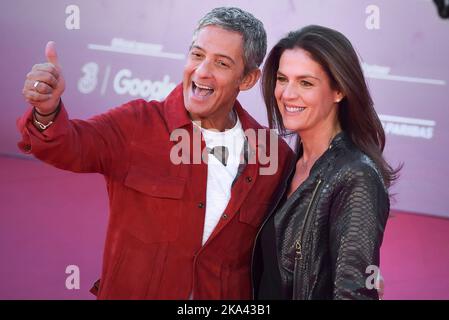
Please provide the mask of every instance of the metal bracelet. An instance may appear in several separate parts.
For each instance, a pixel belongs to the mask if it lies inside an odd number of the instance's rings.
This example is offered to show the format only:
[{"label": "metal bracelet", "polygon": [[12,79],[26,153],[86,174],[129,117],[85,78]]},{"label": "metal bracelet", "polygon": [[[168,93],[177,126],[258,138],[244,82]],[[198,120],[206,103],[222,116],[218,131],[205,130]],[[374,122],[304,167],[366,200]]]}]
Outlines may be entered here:
[{"label": "metal bracelet", "polygon": [[53,121],[51,121],[47,124],[46,125],[40,122],[36,119],[34,119],[34,123],[42,130],[44,130],[48,128],[49,126],[53,124]]}]

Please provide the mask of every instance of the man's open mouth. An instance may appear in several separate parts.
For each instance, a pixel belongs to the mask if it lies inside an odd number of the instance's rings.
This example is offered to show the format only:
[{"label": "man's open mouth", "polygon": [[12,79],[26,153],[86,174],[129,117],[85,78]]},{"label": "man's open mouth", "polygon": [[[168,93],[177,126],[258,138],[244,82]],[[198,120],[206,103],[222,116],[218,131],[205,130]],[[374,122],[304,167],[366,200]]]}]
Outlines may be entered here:
[{"label": "man's open mouth", "polygon": [[192,90],[194,95],[202,97],[208,96],[214,93],[214,89],[208,86],[198,84],[193,81],[192,82]]}]

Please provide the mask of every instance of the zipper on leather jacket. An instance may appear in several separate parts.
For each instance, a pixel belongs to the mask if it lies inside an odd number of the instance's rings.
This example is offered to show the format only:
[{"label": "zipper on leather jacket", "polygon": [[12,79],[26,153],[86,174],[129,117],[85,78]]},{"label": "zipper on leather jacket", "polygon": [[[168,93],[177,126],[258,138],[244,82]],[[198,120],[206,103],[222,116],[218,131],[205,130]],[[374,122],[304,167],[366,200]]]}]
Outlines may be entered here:
[{"label": "zipper on leather jacket", "polygon": [[305,215],[303,224],[300,236],[298,238],[295,242],[295,262],[293,274],[293,299],[297,298],[297,274],[298,265],[302,257],[302,245],[304,240],[304,236],[306,229],[305,229],[308,225],[309,215],[317,193],[317,191],[322,182],[322,179],[319,179],[315,187]]},{"label": "zipper on leather jacket", "polygon": [[295,251],[296,255],[295,256],[295,260],[297,260],[301,259],[302,255],[302,251],[301,242],[298,240],[296,240],[295,245]]},{"label": "zipper on leather jacket", "polygon": [[316,185],[313,192],[311,200],[308,207],[305,215],[303,224],[300,237],[296,240],[295,245],[295,253],[296,251],[295,259],[300,259],[302,256],[302,244],[305,231],[305,227],[307,226],[308,218],[309,218],[310,210],[315,199],[316,195],[318,189],[321,184],[322,180],[320,179]]},{"label": "zipper on leather jacket", "polygon": [[299,240],[296,240],[295,243],[295,257],[293,273],[293,299],[295,300],[297,297],[296,293],[297,291],[297,274],[298,264],[302,256],[302,251],[301,244]]}]

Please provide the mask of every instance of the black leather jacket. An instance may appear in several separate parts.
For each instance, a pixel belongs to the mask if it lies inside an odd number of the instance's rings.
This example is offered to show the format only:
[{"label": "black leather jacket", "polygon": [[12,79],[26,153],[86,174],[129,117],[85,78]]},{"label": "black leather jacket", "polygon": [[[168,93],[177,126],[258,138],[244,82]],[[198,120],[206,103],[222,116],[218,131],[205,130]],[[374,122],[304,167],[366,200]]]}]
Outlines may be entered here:
[{"label": "black leather jacket", "polygon": [[[369,285],[373,283],[368,277],[374,273],[366,268],[371,265],[379,266],[379,253],[385,227],[389,212],[389,197],[381,177],[372,160],[358,150],[343,131],[333,139],[328,150],[317,160],[303,184],[286,200],[284,195],[294,172],[294,163],[289,170],[290,178],[285,179],[278,189],[273,209],[277,257],[281,276],[281,286],[286,295],[294,299],[378,299],[378,292]],[[259,232],[255,244],[252,262],[252,271],[254,295],[256,298],[263,269]]]}]

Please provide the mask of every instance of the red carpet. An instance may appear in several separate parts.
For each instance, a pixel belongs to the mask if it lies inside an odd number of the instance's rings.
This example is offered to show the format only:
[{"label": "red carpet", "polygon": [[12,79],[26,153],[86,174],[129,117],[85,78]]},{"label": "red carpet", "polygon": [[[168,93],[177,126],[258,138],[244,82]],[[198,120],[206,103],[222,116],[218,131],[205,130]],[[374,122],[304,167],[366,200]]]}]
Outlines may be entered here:
[{"label": "red carpet", "polygon": [[385,280],[385,299],[449,299],[449,219],[432,217],[428,216],[402,213],[393,211],[388,222],[381,253],[381,272]]},{"label": "red carpet", "polygon": [[[94,297],[87,291],[100,274],[102,251],[107,219],[107,196],[102,176],[94,174],[75,174],[62,171],[36,161],[4,157],[0,157],[0,252],[2,259],[0,270],[0,299],[90,299]],[[449,219],[436,218],[393,211],[388,223],[382,250],[381,271],[385,281],[385,299],[449,299]],[[80,269],[80,290],[68,290],[65,286],[66,277],[65,270],[68,265],[77,265]]]}]

